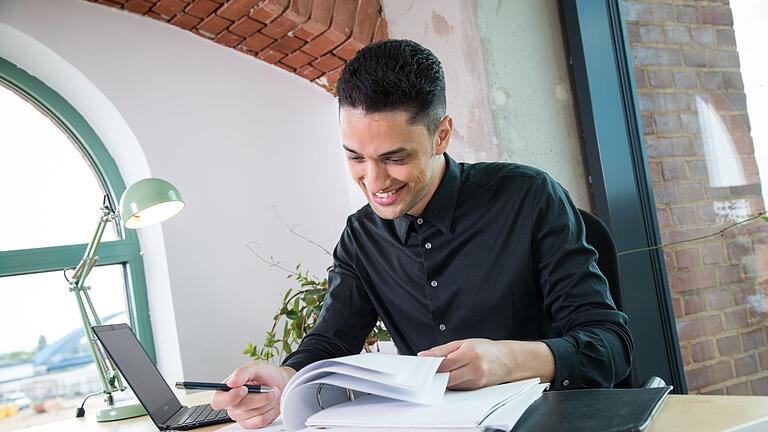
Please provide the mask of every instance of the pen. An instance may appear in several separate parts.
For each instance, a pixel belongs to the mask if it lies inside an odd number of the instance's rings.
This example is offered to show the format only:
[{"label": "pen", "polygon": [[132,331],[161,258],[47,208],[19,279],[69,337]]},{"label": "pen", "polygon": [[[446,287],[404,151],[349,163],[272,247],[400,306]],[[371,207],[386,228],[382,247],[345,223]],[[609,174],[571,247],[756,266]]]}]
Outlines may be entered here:
[{"label": "pen", "polygon": [[[185,381],[180,382],[176,382],[175,386],[177,389],[196,390],[205,390],[228,391],[232,389],[227,384],[221,383],[186,381]],[[268,393],[276,391],[276,389],[272,387],[259,385],[244,385],[248,389],[248,393]]]}]

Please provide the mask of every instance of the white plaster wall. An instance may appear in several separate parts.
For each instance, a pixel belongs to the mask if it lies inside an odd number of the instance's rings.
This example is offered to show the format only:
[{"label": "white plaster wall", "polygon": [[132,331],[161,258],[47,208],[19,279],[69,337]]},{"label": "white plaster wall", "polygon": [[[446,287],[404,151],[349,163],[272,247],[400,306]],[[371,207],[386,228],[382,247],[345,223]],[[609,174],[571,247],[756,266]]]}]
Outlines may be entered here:
[{"label": "white plaster wall", "polygon": [[536,166],[548,172],[568,189],[577,205],[587,209],[591,208],[585,174],[580,140],[556,1],[552,0],[382,0],[383,9],[389,25],[390,37],[412,39],[432,50],[441,60],[445,70],[449,113],[454,116],[456,129],[449,153],[460,161],[496,160],[516,162]]},{"label": "white plaster wall", "polygon": [[478,28],[488,76],[488,88],[501,160],[512,161],[538,167],[548,172],[568,189],[575,203],[581,208],[591,209],[580,134],[576,119],[574,98],[572,93],[557,2],[553,0],[532,0],[498,1],[481,0],[475,2]]},{"label": "white plaster wall", "polygon": [[[260,343],[288,282],[282,273],[259,262],[245,246],[248,241],[259,241],[259,250],[291,267],[299,261],[320,275],[331,258],[286,231],[271,210],[274,205],[284,219],[312,239],[332,249],[351,209],[347,188],[347,175],[338,138],[335,99],[320,88],[276,68],[161,22],[78,0],[3,0],[0,5],[0,55],[40,78],[65,97],[89,120],[111,151],[127,183],[148,175],[166,178],[180,189],[188,205],[177,217],[140,233],[146,255],[148,288],[158,359],[167,379],[220,379],[248,359],[240,354],[247,340]],[[162,267],[167,255],[167,271]]]},{"label": "white plaster wall", "polygon": [[433,51],[441,61],[444,69],[446,84],[447,112],[454,118],[454,130],[448,153],[457,160],[470,162],[500,160],[486,88],[484,63],[475,20],[474,4],[468,1],[422,0],[381,0],[384,14],[388,24],[390,37],[414,40]]}]

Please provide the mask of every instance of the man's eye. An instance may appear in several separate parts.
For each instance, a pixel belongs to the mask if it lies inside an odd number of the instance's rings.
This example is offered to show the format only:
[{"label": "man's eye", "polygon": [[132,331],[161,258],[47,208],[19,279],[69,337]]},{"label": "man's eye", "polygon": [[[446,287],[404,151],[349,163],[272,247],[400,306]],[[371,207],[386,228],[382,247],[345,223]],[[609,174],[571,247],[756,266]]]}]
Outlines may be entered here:
[{"label": "man's eye", "polygon": [[393,159],[388,159],[388,162],[395,164],[401,164],[405,162],[406,158],[395,158]]},{"label": "man's eye", "polygon": [[363,162],[364,158],[357,156],[347,156],[348,160],[359,163],[359,162]]}]

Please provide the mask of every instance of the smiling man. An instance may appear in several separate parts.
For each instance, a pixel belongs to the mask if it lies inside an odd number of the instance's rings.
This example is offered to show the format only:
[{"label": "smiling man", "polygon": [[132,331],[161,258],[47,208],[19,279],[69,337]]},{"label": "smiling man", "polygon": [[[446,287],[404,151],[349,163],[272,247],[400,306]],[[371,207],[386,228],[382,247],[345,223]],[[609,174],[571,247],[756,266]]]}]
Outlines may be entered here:
[{"label": "smiling man", "polygon": [[614,308],[605,279],[596,267],[596,252],[585,243],[583,222],[566,191],[546,173],[531,167],[509,163],[458,163],[447,155],[454,120],[446,113],[445,85],[442,66],[433,53],[413,41],[387,40],[364,47],[346,66],[338,82],[340,130],[350,173],[370,203],[349,217],[334,254],[334,265],[329,274],[329,290],[317,324],[280,368],[255,362],[236,370],[227,382],[234,390],[214,395],[213,408],[227,408],[230,416],[247,428],[269,424],[279,413],[279,393],[245,395],[244,383],[257,383],[283,388],[294,372],[317,360],[361,352],[364,339],[381,316],[400,354],[446,357],[438,371],[450,373],[449,389],[472,389],[537,376],[555,389],[611,386],[627,375],[631,363],[632,341],[625,315]]}]

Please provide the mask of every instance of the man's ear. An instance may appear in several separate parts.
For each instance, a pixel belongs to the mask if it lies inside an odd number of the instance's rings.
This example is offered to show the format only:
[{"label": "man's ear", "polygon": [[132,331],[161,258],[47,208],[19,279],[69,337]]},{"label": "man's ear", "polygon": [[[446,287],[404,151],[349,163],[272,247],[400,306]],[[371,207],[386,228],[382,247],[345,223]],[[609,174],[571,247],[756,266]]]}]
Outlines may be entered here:
[{"label": "man's ear", "polygon": [[441,155],[446,151],[449,144],[452,133],[453,127],[453,121],[451,115],[445,115],[438,126],[435,136],[435,155]]}]

